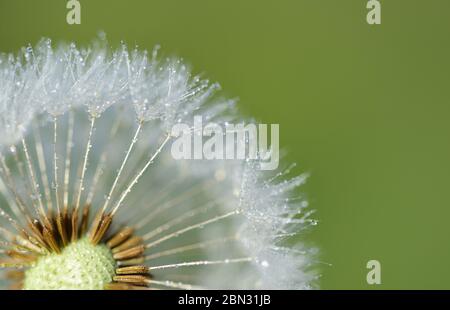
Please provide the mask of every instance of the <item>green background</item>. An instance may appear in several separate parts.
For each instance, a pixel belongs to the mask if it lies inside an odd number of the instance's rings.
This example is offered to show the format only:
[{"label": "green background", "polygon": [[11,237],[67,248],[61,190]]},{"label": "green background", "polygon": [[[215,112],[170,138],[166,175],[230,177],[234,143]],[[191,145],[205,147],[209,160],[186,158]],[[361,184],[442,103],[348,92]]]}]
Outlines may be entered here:
[{"label": "green background", "polygon": [[[0,51],[15,51],[26,43],[35,43],[43,36],[86,43],[94,38],[99,30],[105,31],[111,43],[116,44],[122,39],[128,43],[150,49],[159,42],[165,52],[183,56],[199,71],[220,82],[228,95],[240,97],[240,105],[243,111],[265,123],[279,123],[281,127],[281,146],[289,152],[285,160],[300,163],[297,172],[308,171],[313,175],[305,188],[320,224],[306,237],[321,248],[320,260],[333,265],[322,264],[321,287],[325,289],[450,289],[450,84],[450,0],[382,0],[382,25],[370,27],[365,20],[367,12],[365,0],[285,0],[281,1],[243,0],[156,0],[82,0],[82,25],[68,26],[66,22],[65,0],[0,0]],[[380,260],[382,268],[382,285],[375,287],[366,284],[366,262],[371,259]]]}]

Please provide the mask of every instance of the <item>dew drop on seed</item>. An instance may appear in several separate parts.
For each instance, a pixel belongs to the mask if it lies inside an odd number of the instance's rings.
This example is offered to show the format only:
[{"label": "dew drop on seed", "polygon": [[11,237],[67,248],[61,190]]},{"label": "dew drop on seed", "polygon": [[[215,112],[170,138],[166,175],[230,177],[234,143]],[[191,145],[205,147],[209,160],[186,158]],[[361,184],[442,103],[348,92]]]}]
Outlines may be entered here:
[{"label": "dew drop on seed", "polygon": [[310,223],[311,225],[316,226],[318,223],[318,221],[316,220],[311,220]]}]

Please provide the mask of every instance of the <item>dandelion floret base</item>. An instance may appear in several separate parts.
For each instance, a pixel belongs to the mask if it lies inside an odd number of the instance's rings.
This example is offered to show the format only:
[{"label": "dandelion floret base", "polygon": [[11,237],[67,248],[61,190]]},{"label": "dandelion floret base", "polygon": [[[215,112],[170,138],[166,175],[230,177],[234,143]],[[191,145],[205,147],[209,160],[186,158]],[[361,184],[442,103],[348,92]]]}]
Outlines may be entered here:
[{"label": "dandelion floret base", "polygon": [[42,257],[29,269],[25,272],[24,289],[55,290],[60,289],[72,290],[76,289],[83,290],[99,290],[104,289],[105,285],[111,282],[115,273],[116,263],[109,248],[104,245],[94,245],[86,238],[85,238],[70,244],[59,254],[50,254]]}]

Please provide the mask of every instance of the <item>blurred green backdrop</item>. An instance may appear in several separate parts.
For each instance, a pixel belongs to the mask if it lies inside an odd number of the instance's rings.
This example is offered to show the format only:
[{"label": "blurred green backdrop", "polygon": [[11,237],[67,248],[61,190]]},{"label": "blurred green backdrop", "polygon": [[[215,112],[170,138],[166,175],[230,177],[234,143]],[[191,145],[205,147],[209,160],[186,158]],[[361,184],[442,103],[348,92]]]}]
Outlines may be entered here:
[{"label": "blurred green backdrop", "polygon": [[[36,43],[42,36],[88,43],[103,29],[112,44],[117,44],[121,40],[150,49],[158,42],[163,46],[163,51],[183,56],[199,71],[220,82],[228,95],[240,97],[241,110],[265,123],[279,123],[281,127],[281,146],[290,152],[285,160],[300,163],[297,172],[308,171],[313,175],[305,189],[321,223],[306,238],[321,247],[321,261],[333,264],[322,266],[321,287],[325,289],[450,289],[450,82],[450,0],[382,0],[382,25],[370,27],[366,22],[366,0],[282,0],[272,1],[250,0],[178,0],[82,0],[82,25],[69,26],[66,22],[66,0],[0,0],[0,51],[15,51],[26,43]],[[375,287],[366,284],[366,262],[371,259],[380,260],[382,268],[382,285]]]}]

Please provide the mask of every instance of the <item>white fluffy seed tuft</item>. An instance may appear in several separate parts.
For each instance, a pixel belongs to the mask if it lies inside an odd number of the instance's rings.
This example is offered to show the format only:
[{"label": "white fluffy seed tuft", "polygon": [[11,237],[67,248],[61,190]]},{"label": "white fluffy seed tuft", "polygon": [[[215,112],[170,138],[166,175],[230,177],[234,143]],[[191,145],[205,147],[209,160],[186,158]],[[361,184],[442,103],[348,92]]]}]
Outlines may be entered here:
[{"label": "white fluffy seed tuft", "polygon": [[85,48],[79,48],[74,44],[53,46],[50,40],[44,39],[34,48],[24,48],[17,56],[0,54],[0,203],[9,206],[5,210],[13,210],[13,215],[1,210],[0,226],[13,230],[14,222],[24,222],[18,215],[21,207],[31,212],[38,207],[46,209],[67,203],[74,206],[91,205],[94,213],[103,207],[116,215],[120,222],[136,228],[136,235],[145,236],[146,263],[154,269],[154,278],[148,284],[168,288],[249,288],[306,289],[315,287],[314,260],[315,250],[300,243],[302,233],[317,222],[311,220],[305,199],[295,195],[307,176],[289,177],[289,169],[273,175],[260,170],[260,160],[213,161],[175,160],[171,157],[168,132],[173,125],[180,122],[191,123],[195,115],[201,115],[205,121],[226,122],[243,120],[234,108],[235,101],[215,96],[220,86],[191,73],[190,67],[179,58],[159,58],[157,48],[150,54],[136,49],[129,51],[124,44],[114,51],[104,41]]}]

